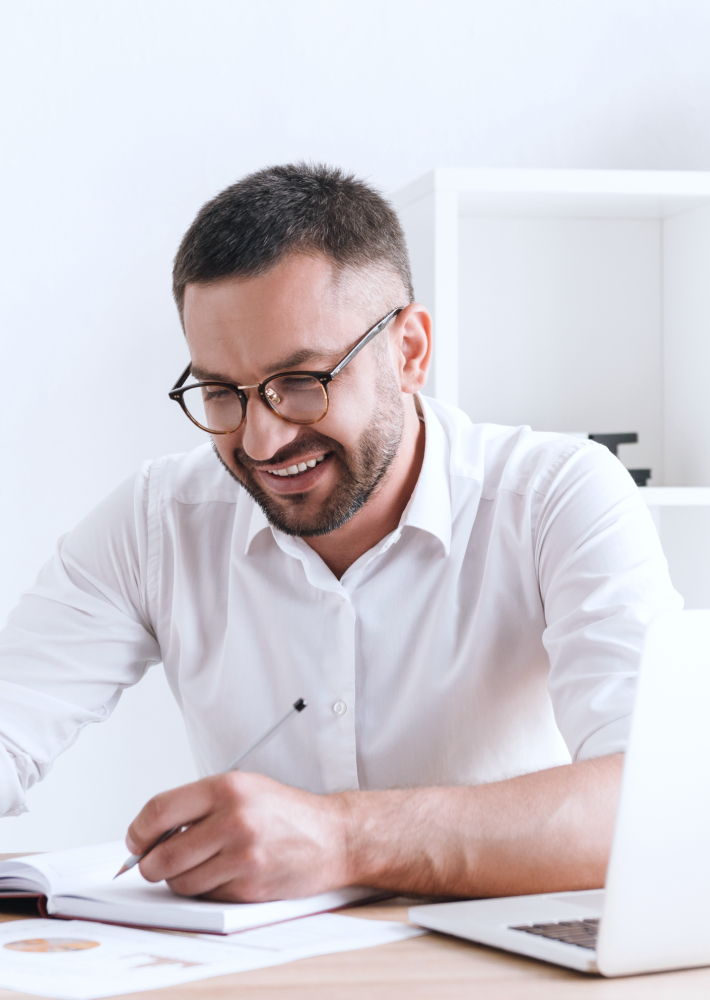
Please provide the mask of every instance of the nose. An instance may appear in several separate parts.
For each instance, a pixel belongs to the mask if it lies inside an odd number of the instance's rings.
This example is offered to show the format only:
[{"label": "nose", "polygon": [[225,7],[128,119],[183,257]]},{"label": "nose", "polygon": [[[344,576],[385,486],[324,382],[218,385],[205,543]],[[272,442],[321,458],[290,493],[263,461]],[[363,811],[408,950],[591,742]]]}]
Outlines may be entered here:
[{"label": "nose", "polygon": [[242,429],[242,448],[254,461],[267,461],[280,449],[295,439],[299,431],[299,426],[282,419],[263,402],[254,389],[247,393],[248,399],[246,420]]}]

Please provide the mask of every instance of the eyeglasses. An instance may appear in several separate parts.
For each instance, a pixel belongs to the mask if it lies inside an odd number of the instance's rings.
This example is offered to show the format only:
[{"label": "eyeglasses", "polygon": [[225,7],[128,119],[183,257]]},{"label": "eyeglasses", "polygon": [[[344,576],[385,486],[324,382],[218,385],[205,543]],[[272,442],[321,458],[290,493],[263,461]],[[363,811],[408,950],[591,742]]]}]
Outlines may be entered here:
[{"label": "eyeglasses", "polygon": [[213,435],[229,434],[239,429],[246,419],[247,409],[247,397],[244,390],[256,388],[263,403],[284,420],[298,424],[313,424],[324,418],[329,408],[328,386],[347,364],[399,314],[404,307],[397,307],[365,333],[348,354],[330,372],[299,371],[277,373],[257,385],[241,385],[215,380],[204,381],[187,386],[182,385],[191,373],[191,363],[184,371],[169,393],[169,397],[179,403],[188,418],[201,429]]}]

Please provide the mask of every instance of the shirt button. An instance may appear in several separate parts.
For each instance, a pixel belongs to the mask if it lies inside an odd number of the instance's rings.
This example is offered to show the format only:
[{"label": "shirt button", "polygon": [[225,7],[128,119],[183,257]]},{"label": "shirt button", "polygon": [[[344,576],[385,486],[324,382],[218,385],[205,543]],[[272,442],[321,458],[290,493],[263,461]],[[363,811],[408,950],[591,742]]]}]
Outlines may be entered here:
[{"label": "shirt button", "polygon": [[347,710],[347,706],[342,700],[338,700],[333,704],[332,709],[334,713],[338,716],[344,715]]}]

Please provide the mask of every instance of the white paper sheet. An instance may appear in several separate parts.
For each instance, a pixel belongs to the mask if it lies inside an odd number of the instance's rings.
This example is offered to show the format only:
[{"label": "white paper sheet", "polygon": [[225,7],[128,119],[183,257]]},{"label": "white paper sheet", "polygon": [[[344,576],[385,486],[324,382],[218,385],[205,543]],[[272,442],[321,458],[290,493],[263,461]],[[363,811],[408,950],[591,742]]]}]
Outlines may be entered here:
[{"label": "white paper sheet", "polygon": [[277,965],[310,956],[364,948],[417,936],[424,931],[400,923],[354,918],[336,914],[322,914],[225,937],[159,933],[83,921],[25,920],[0,924],[0,986],[59,1000],[87,1000],[169,986],[220,975]]}]

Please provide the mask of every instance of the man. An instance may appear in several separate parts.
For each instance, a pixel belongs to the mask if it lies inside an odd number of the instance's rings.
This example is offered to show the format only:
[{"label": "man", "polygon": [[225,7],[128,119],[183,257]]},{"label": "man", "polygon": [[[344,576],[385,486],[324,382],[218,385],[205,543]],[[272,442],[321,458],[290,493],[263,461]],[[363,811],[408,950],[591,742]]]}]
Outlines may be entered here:
[{"label": "man", "polygon": [[[107,716],[125,687],[162,659],[204,779],[151,800],[128,829],[128,848],[142,854],[167,828],[188,826],[141,861],[142,874],[188,895],[249,901],[305,895],[352,883],[408,892],[473,896],[596,887],[604,881],[640,649],[650,618],[678,602],[648,513],[627,473],[609,452],[593,443],[516,428],[472,424],[461,412],[421,396],[430,359],[431,320],[413,294],[403,233],[391,208],[369,187],[337,171],[300,165],[261,170],[225,191],[201,210],[175,257],[174,287],[192,363],[171,395],[212,439],[191,453],[149,463],[72,531],[12,616],[0,640],[0,788],[5,813],[20,808],[24,791],[87,723]],[[301,695],[309,710],[250,762],[250,773],[218,773]]]}]

